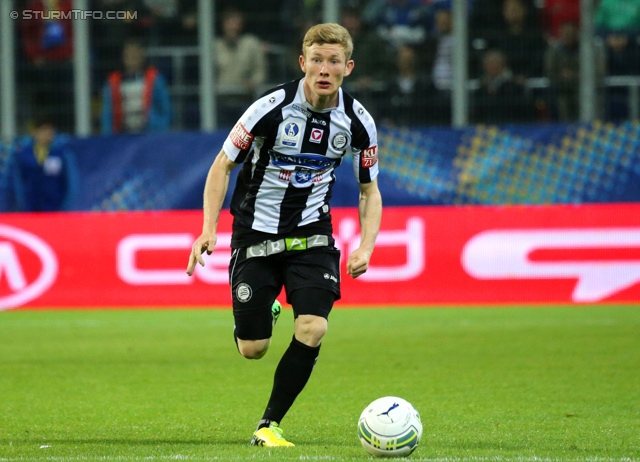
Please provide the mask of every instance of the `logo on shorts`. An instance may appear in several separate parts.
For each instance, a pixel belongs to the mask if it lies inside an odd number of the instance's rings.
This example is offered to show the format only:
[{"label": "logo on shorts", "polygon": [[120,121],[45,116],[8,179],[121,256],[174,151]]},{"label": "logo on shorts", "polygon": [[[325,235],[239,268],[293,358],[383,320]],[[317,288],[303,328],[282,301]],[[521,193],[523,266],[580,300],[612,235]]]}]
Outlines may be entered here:
[{"label": "logo on shorts", "polygon": [[250,286],[244,283],[241,283],[237,288],[236,290],[236,294],[237,298],[240,302],[244,303],[250,300],[252,296],[252,290]]},{"label": "logo on shorts", "polygon": [[325,273],[324,276],[324,278],[332,281],[336,283],[338,282],[338,280],[335,276],[328,274],[330,273]]}]

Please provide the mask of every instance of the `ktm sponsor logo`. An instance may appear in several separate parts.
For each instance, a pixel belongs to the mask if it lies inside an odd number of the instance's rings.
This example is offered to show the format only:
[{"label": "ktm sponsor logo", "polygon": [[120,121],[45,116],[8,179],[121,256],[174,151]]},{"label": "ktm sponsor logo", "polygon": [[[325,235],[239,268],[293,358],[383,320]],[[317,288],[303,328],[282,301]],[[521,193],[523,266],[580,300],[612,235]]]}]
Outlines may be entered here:
[{"label": "ktm sponsor logo", "polygon": [[58,262],[55,252],[45,241],[33,234],[15,227],[0,224],[0,310],[21,306],[37,298],[46,292],[55,282],[58,272]]}]

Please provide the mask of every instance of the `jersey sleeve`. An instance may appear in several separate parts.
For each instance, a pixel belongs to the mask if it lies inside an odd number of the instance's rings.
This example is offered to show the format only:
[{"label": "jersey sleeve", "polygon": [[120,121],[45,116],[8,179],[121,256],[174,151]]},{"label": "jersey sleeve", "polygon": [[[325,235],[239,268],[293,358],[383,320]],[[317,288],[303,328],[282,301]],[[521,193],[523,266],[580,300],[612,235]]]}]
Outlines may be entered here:
[{"label": "jersey sleeve", "polygon": [[230,132],[223,145],[223,150],[230,160],[236,163],[242,163],[252,148],[253,143],[256,137],[266,136],[266,128],[270,113],[277,108],[284,99],[286,93],[281,89],[277,89],[264,95],[257,100],[247,109],[234,126]]},{"label": "jersey sleeve", "polygon": [[359,183],[369,183],[376,179],[378,174],[378,150],[377,131],[375,123],[372,117],[359,102],[354,101],[354,110],[355,118],[352,122],[352,162],[354,174]]}]

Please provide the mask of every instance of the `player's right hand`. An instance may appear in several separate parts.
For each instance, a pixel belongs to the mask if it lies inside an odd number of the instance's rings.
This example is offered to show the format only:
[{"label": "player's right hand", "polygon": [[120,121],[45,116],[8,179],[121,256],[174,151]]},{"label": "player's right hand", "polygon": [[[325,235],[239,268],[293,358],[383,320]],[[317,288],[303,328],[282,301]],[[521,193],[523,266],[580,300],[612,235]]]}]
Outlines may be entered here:
[{"label": "player's right hand", "polygon": [[202,254],[206,251],[209,256],[213,251],[218,237],[214,234],[204,233],[198,237],[192,246],[191,253],[189,259],[188,266],[186,272],[190,277],[193,273],[197,263],[204,267],[205,265]]}]

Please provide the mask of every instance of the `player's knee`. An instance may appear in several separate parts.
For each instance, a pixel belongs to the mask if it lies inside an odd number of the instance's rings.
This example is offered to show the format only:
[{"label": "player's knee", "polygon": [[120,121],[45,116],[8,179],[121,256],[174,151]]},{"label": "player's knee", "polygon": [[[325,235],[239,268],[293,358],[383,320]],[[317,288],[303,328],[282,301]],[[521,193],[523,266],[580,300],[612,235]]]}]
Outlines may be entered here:
[{"label": "player's knee", "polygon": [[264,357],[268,350],[270,343],[268,339],[264,340],[245,341],[238,339],[238,350],[243,357],[247,359],[260,359]]},{"label": "player's knee", "polygon": [[295,328],[295,335],[298,340],[299,341],[309,346],[315,347],[319,345],[321,341],[328,329],[328,324],[327,319],[319,316],[307,315],[301,315],[296,319]]}]

